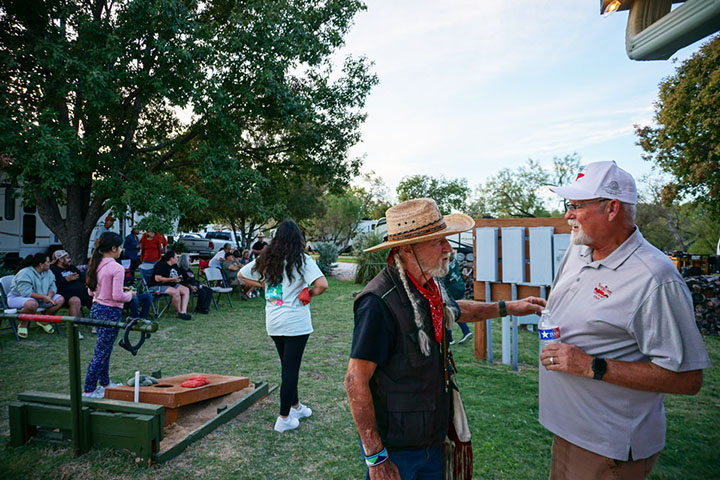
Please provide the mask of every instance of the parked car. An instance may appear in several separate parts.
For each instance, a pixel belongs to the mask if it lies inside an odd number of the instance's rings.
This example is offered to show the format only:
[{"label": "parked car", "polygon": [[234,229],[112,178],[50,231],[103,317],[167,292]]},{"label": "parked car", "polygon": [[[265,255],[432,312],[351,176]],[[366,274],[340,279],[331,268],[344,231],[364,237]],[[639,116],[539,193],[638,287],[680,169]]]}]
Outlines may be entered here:
[{"label": "parked car", "polygon": [[181,241],[185,246],[188,253],[196,253],[202,256],[212,256],[216,250],[215,247],[215,243],[211,240],[204,238],[199,234],[192,234],[184,234],[179,236],[178,241]]},{"label": "parked car", "polygon": [[222,248],[225,243],[230,243],[234,248],[238,248],[238,245],[242,245],[242,242],[237,239],[234,234],[230,231],[210,231],[205,234],[205,239],[213,240],[214,246],[213,251],[213,255],[218,252]]}]

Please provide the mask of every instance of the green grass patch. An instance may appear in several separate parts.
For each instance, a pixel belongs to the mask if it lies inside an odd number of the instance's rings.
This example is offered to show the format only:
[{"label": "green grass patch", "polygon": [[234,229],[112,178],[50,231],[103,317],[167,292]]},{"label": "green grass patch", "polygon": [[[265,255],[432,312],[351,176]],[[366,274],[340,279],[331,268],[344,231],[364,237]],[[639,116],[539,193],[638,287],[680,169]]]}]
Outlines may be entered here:
[{"label": "green grass patch", "polygon": [[[68,393],[67,342],[64,335],[48,335],[33,327],[27,340],[17,342],[6,334],[2,338],[0,393],[0,467],[3,479],[245,479],[362,479],[365,469],[359,455],[357,438],[342,384],[352,337],[352,295],[360,286],[330,278],[330,289],[312,302],[314,328],[304,358],[299,385],[301,400],[314,410],[297,430],[280,434],[272,430],[279,408],[279,391],[191,446],[173,461],[148,468],[137,465],[130,451],[96,450],[75,458],[69,445],[31,443],[22,448],[9,448],[7,406],[22,391],[29,389]],[[533,332],[519,332],[520,372],[497,363],[500,356],[500,322],[494,330],[495,366],[474,359],[472,342],[453,346],[461,388],[472,431],[475,463],[474,479],[547,479],[551,436],[537,421],[537,341]],[[135,358],[116,345],[111,362],[111,379],[124,382],[138,370],[145,374],[160,369],[165,376],[194,372],[248,376],[254,382],[280,383],[280,366],[275,349],[265,330],[263,299],[239,302],[235,293],[233,309],[226,305],[206,316],[195,315],[189,323],[167,314],[160,320],[160,331],[147,341]],[[720,468],[720,375],[715,368],[707,370],[703,390],[695,397],[667,395],[668,443],[651,477],[655,479],[715,479]],[[83,328],[85,339],[80,342],[83,376],[92,355],[95,337]],[[720,338],[705,338],[715,366],[720,364]]]}]

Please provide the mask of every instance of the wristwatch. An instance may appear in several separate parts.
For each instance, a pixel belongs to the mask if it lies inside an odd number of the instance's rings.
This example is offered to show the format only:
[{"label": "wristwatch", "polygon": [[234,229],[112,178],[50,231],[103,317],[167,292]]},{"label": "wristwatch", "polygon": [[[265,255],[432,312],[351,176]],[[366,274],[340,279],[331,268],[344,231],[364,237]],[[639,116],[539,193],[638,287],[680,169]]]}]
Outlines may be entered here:
[{"label": "wristwatch", "polygon": [[594,357],[592,363],[592,369],[594,373],[593,379],[597,380],[601,380],[603,376],[607,370],[607,363],[605,359],[597,357]]}]

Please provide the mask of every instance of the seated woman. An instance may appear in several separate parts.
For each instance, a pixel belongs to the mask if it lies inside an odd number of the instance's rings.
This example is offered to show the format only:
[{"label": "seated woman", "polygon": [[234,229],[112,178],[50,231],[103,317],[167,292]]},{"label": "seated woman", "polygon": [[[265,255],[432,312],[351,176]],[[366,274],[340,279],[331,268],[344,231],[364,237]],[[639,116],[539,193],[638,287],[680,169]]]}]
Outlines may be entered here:
[{"label": "seated woman", "polygon": [[187,308],[190,292],[187,286],[181,285],[182,279],[177,265],[178,261],[176,253],[172,250],[168,250],[155,265],[149,286],[149,290],[153,292],[158,292],[168,295],[172,298],[172,303],[177,313],[177,318],[184,320],[191,320],[191,315],[187,314]]},{"label": "seated woman", "polygon": [[198,297],[195,312],[203,314],[209,314],[209,307],[212,300],[213,291],[206,285],[200,284],[196,278],[190,267],[189,259],[189,255],[184,254],[179,257],[177,268],[181,271],[180,272],[182,279],[182,284],[190,289],[192,293],[197,293]]},{"label": "seated woman", "polygon": [[[50,260],[48,254],[40,252],[26,257],[20,266],[12,281],[10,290],[7,294],[8,307],[18,309],[20,313],[34,314],[40,306],[45,309],[45,314],[55,314],[64,304],[64,297],[56,293],[55,275],[50,270]],[[18,329],[18,338],[28,338],[27,321],[22,321]],[[38,322],[39,326],[47,333],[53,333],[54,329],[51,324]]]}]

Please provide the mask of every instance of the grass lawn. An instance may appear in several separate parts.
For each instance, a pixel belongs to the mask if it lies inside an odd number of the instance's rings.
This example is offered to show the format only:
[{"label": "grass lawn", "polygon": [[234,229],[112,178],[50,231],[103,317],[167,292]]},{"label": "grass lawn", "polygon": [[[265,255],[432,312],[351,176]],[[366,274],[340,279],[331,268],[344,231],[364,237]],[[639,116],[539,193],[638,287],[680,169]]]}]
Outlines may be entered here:
[{"label": "grass lawn", "polygon": [[[342,383],[352,335],[352,293],[360,289],[357,285],[330,279],[330,289],[312,302],[315,333],[310,338],[301,371],[300,399],[314,410],[312,417],[302,420],[299,429],[281,434],[272,431],[279,407],[279,391],[192,445],[173,461],[149,468],[137,466],[131,452],[115,450],[94,450],[82,457],[74,457],[69,446],[35,442],[21,448],[8,447],[7,405],[22,391],[29,389],[68,393],[67,343],[64,335],[48,335],[32,327],[28,339],[18,342],[4,334],[0,363],[0,473],[2,479],[321,479],[362,479],[365,469],[359,455],[357,439]],[[520,372],[501,365],[491,365],[475,360],[470,343],[453,347],[460,384],[473,435],[475,479],[546,479],[548,475],[551,435],[537,423],[537,340],[533,333],[520,331]],[[280,366],[273,344],[264,331],[264,300],[256,298],[205,316],[196,316],[188,323],[166,314],[160,321],[160,331],[147,341],[136,357],[116,346],[111,362],[111,378],[115,381],[126,381],[137,369],[146,374],[161,368],[164,376],[195,372],[248,376],[253,381],[279,382]],[[651,477],[655,479],[705,479],[720,478],[720,374],[717,368],[706,371],[704,389],[695,397],[668,396],[665,402],[668,419],[667,445]],[[83,376],[91,356],[95,337],[86,331],[81,343]],[[715,366],[720,365],[720,338],[704,338]],[[500,352],[500,328],[497,323],[495,352]]]}]

